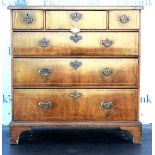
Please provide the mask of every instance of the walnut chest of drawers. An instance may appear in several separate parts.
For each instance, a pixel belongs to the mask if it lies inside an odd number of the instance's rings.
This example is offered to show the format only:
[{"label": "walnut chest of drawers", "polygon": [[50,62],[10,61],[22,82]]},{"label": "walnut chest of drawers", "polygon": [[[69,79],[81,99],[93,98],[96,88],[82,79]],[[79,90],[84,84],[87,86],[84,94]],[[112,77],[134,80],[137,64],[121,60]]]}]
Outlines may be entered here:
[{"label": "walnut chest of drawers", "polygon": [[10,125],[10,140],[11,144],[18,144],[20,135],[24,131],[30,130],[37,127],[115,127],[125,131],[129,131],[133,137],[133,143],[137,144],[141,142],[141,124],[139,121],[139,101],[140,43],[140,15],[141,7],[20,7],[10,6],[12,21],[12,90],[13,104],[12,109],[13,119]]}]

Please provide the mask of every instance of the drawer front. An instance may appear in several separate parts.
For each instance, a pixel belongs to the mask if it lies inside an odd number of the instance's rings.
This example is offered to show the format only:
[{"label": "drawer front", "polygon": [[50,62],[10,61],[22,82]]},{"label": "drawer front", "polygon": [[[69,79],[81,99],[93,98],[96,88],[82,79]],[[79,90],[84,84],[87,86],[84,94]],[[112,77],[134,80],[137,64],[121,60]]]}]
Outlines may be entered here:
[{"label": "drawer front", "polygon": [[70,29],[74,27],[77,27],[81,29],[106,29],[106,11],[46,11],[46,29]]},{"label": "drawer front", "polygon": [[13,35],[13,54],[16,56],[137,56],[138,54],[138,32],[80,32],[77,37],[73,34],[69,32],[25,32],[27,33],[21,32],[14,32]]},{"label": "drawer front", "polygon": [[108,86],[125,86],[134,87],[138,85],[138,59],[66,59],[44,59],[24,58],[26,59],[20,58],[15,58],[13,65],[13,80],[14,86],[25,86],[29,87],[33,86],[37,87],[54,86]]},{"label": "drawer front", "polygon": [[71,89],[18,89],[14,89],[14,102],[13,112],[14,120],[26,121],[30,120],[35,121],[40,121],[75,120],[73,121],[80,120],[89,120],[124,121],[132,121],[137,119],[137,101],[138,93],[136,89],[122,89],[124,90],[118,89],[75,89],[77,90]]},{"label": "drawer front", "polygon": [[124,10],[122,11],[110,11],[109,16],[109,29],[139,29],[139,11],[137,10],[132,10],[130,11]]},{"label": "drawer front", "polygon": [[43,29],[44,21],[43,15],[43,11],[37,10],[14,10],[13,13],[13,29]]}]

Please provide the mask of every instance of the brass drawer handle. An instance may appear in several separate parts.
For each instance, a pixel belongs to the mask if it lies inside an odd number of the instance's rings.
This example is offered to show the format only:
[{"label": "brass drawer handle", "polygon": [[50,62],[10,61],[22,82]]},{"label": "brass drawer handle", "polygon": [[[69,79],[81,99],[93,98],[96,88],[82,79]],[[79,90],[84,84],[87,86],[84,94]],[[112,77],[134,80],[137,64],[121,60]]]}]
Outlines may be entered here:
[{"label": "brass drawer handle", "polygon": [[111,46],[113,43],[113,41],[108,39],[104,39],[106,40],[101,40],[100,44],[101,42],[101,46],[102,45],[107,48]]},{"label": "brass drawer handle", "polygon": [[43,47],[47,47],[49,45],[50,41],[45,38],[42,38],[42,39],[38,41],[40,46]]},{"label": "brass drawer handle", "polygon": [[43,78],[47,79],[47,78],[52,72],[52,70],[47,68],[41,68],[40,70],[39,68],[39,73],[42,77]]},{"label": "brass drawer handle", "polygon": [[82,14],[81,14],[77,12],[73,12],[75,13],[70,13],[70,15],[71,19],[77,22],[78,21],[82,18]]},{"label": "brass drawer handle", "polygon": [[102,76],[110,76],[113,72],[112,68],[108,67],[107,67],[103,69],[100,70],[102,71],[100,71]]},{"label": "brass drawer handle", "polygon": [[26,14],[22,17],[22,21],[27,24],[31,24],[35,21],[35,17],[28,13]]},{"label": "brass drawer handle", "polygon": [[52,103],[50,102],[39,102],[38,105],[42,108],[47,109],[51,107],[52,105]]},{"label": "brass drawer handle", "polygon": [[101,103],[101,107],[105,109],[110,109],[113,105],[112,101],[102,101]]},{"label": "brass drawer handle", "polygon": [[75,69],[80,68],[78,67],[82,66],[82,62],[81,62],[77,60],[70,62],[70,66]]},{"label": "brass drawer handle", "polygon": [[82,40],[82,36],[80,36],[76,34],[72,36],[70,36],[70,40],[71,40],[75,43],[80,42],[78,41]]},{"label": "brass drawer handle", "polygon": [[82,96],[82,93],[75,91],[72,92],[68,95],[73,98],[75,100],[76,100]]},{"label": "brass drawer handle", "polygon": [[123,24],[125,24],[129,22],[131,18],[128,16],[124,14],[120,16],[118,16],[118,21],[122,23]]}]

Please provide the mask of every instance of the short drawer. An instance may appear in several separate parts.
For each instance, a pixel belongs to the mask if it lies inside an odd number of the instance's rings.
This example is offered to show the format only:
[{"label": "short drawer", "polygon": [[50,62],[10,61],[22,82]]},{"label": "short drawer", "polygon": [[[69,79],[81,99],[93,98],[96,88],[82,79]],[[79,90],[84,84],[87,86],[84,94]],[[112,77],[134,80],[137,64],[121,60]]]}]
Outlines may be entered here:
[{"label": "short drawer", "polygon": [[14,32],[12,41],[13,45],[13,54],[16,56],[81,56],[134,56],[138,56],[138,42],[139,44],[138,36],[139,36],[138,32],[80,32],[77,36],[69,32]]},{"label": "short drawer", "polygon": [[60,58],[54,59],[40,58],[15,58],[13,64],[13,85],[17,87],[23,87],[21,86],[31,87],[35,87],[58,86],[100,86],[98,87],[107,86],[121,86],[136,87],[138,84],[138,59],[82,59]]},{"label": "short drawer", "polygon": [[124,90],[118,89],[14,89],[13,100],[13,112],[14,120],[23,121],[59,121],[57,120],[63,121],[72,120],[76,121],[81,120],[85,120],[116,121],[132,121],[137,120],[137,105],[138,91],[135,89],[122,89]]},{"label": "short drawer", "polygon": [[46,11],[46,29],[70,29],[74,27],[77,27],[81,29],[106,29],[106,11]]},{"label": "short drawer", "polygon": [[14,10],[13,13],[13,29],[43,29],[44,25],[43,27],[44,24],[43,11],[39,10]]},{"label": "short drawer", "polygon": [[139,27],[139,10],[123,10],[119,11],[110,11],[109,14],[109,29],[139,29],[140,25]]}]

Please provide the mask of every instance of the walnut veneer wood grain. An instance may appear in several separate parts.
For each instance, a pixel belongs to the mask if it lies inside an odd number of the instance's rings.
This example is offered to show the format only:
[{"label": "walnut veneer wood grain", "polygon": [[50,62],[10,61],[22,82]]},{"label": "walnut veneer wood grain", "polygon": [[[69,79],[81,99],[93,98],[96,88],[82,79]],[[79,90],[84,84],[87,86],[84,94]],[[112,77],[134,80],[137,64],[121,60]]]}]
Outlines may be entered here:
[{"label": "walnut veneer wood grain", "polygon": [[[118,11],[114,10],[116,11],[110,11],[109,14],[109,29],[139,29],[139,10],[120,10],[122,11],[118,10],[120,11],[116,10]],[[126,23],[121,23],[119,19],[121,16],[125,16],[129,18],[129,21]]]},{"label": "walnut veneer wood grain", "polygon": [[[139,34],[136,32],[81,32],[77,34],[83,38],[76,43],[69,39],[72,35],[73,37],[75,35],[69,32],[14,32],[12,41],[13,45],[13,52],[14,56],[138,56],[138,45],[139,41],[138,36]],[[44,38],[49,41],[49,45],[46,47],[42,47],[39,45],[39,41]],[[103,46],[100,41],[108,39],[112,41],[112,45],[108,47]]]},{"label": "walnut veneer wood grain", "polygon": [[[77,27],[81,29],[106,29],[107,27],[107,20],[106,11],[77,11],[79,12],[72,10],[74,11],[46,11],[46,29],[70,29],[74,27]],[[74,13],[80,14],[81,18],[76,22],[71,18],[71,14]]]},{"label": "walnut veneer wood grain", "polygon": [[[14,86],[23,87],[29,87],[34,86],[38,87],[53,86],[105,86],[138,86],[138,60],[136,59],[79,59],[81,58],[75,59],[72,58],[52,59],[43,58],[45,59],[37,58],[15,58],[13,64],[13,82]],[[38,71],[42,69],[47,69],[51,71],[47,77],[43,77]],[[104,75],[103,71],[107,69],[107,68],[111,69],[113,72],[109,74],[111,75]],[[79,68],[75,69],[71,64],[77,62],[81,63],[81,67],[80,65]]]},{"label": "walnut veneer wood grain", "polygon": [[[110,121],[108,120],[119,121],[132,121],[136,120],[136,116],[137,108],[136,110],[137,97],[138,93],[136,89],[125,89],[127,90],[115,89],[14,89],[14,108],[13,112],[14,114],[14,120],[29,121],[27,120],[36,121],[52,121],[72,120],[76,121],[81,120],[105,120]],[[39,106],[39,102],[50,102],[51,106],[47,108],[42,108],[44,107]],[[111,108],[105,108],[101,106],[101,102],[108,102],[112,102]],[[75,92],[80,93],[80,96],[75,99],[71,94]]]},{"label": "walnut veneer wood grain", "polygon": [[[14,10],[13,13],[13,29],[42,29],[44,28],[43,24],[44,26],[44,20],[43,11],[37,10],[38,11],[34,10]],[[32,22],[33,23],[25,23],[23,20],[24,16],[29,16],[29,15],[33,17],[31,18],[34,18]]]},{"label": "walnut veneer wood grain", "polygon": [[63,6],[59,7],[55,6],[25,6],[21,7],[15,6],[8,6],[11,11],[12,41],[11,45],[12,49],[12,96],[13,100],[12,117],[12,121],[10,124],[10,144],[18,144],[20,140],[20,134],[25,131],[29,131],[34,128],[41,127],[70,127],[74,128],[85,127],[96,127],[100,128],[107,127],[115,127],[132,134],[133,138],[133,143],[140,144],[142,137],[142,129],[139,120],[140,74],[140,14],[142,7],[91,7]]}]

